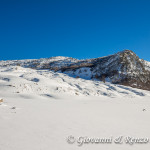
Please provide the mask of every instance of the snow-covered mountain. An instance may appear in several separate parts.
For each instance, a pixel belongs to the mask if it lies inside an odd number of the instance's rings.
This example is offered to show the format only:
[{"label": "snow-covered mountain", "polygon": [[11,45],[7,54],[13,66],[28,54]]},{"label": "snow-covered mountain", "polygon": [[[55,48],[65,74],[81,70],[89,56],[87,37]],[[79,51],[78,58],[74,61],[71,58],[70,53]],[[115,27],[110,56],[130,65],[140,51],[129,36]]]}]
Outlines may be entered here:
[{"label": "snow-covered mountain", "polygon": [[54,67],[62,68],[60,67],[64,66],[62,67],[67,66],[78,61],[79,60],[70,57],[66,57],[58,56],[59,57],[44,58],[38,59],[34,59],[18,60],[12,60],[4,61],[0,61],[0,65],[1,67],[14,66],[19,66],[27,68],[38,69],[52,69]]},{"label": "snow-covered mountain", "polygon": [[[93,59],[81,60],[65,57],[55,57],[46,59],[32,60],[0,61],[0,150],[61,150],[75,150],[80,149],[84,150],[91,149],[97,150],[102,149],[120,150],[120,148],[126,150],[132,147],[132,150],[148,150],[150,146],[150,122],[148,119],[150,115],[150,91],[129,87],[117,84],[112,84],[113,78],[118,76],[116,74],[122,72],[126,75],[130,73],[132,77],[136,72],[138,77],[144,71],[149,72],[149,62],[146,62],[140,59],[133,53],[129,51],[124,51],[111,56]],[[83,143],[83,145],[79,145],[78,140],[79,137],[100,138],[112,138],[112,144],[104,143]],[[114,141],[120,137],[121,135],[123,143],[118,145]],[[144,138],[148,139],[146,143],[137,143],[134,142]],[[75,141],[71,144],[68,140],[71,135]],[[130,143],[126,142],[126,138],[132,138]],[[108,76],[102,79],[102,74],[108,74]],[[103,83],[104,79],[110,81]],[[114,68],[118,71],[113,72]],[[134,72],[131,72],[133,68]]]},{"label": "snow-covered mountain", "polygon": [[66,74],[72,77],[79,78],[88,79],[88,80],[92,79],[105,82],[106,81],[111,83],[123,85],[146,90],[150,90],[150,62],[145,61],[139,58],[133,51],[129,50],[124,50],[124,51],[116,53],[116,54],[104,57],[94,58],[96,59],[90,59],[80,60],[68,57],[55,57],[39,59],[27,60],[20,60],[4,61],[0,61],[0,65],[1,67],[12,66],[18,66],[40,70],[43,69],[48,69],[52,71]]},{"label": "snow-covered mountain", "polygon": [[133,52],[129,50],[125,50],[116,54],[105,57],[83,61],[79,63],[79,62],[69,65],[71,66],[64,67],[60,70],[64,73],[75,76],[78,76],[82,78],[95,79],[95,78],[99,80],[108,81],[115,84],[119,84],[129,86],[136,88],[147,90],[150,90],[150,63],[146,61],[142,60]]},{"label": "snow-covered mountain", "polygon": [[91,97],[131,97],[137,97],[150,96],[150,92],[138,89],[134,89],[130,87],[126,87],[121,85],[113,84],[109,82],[103,83],[102,81],[94,80],[88,80],[80,78],[74,78],[69,76],[65,74],[47,70],[37,70],[29,68],[25,68],[18,66],[12,66],[8,67],[4,67],[0,68],[0,86],[1,96],[4,95],[8,96],[8,92],[11,95],[17,95],[21,97],[27,97],[31,95],[43,98],[44,97],[49,97],[58,99],[64,97],[68,96]]}]

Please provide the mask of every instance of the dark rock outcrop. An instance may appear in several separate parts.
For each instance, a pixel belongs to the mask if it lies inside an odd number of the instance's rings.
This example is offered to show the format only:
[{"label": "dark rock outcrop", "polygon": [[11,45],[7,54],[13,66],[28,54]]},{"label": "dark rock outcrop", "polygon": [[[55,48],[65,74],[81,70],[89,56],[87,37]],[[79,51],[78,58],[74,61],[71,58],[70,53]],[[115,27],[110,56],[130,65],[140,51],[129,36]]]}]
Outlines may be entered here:
[{"label": "dark rock outcrop", "polygon": [[147,90],[150,90],[150,70],[147,69],[145,65],[145,61],[140,59],[133,51],[129,50],[125,50],[116,54],[100,58],[93,59],[81,61],[62,68],[60,70],[65,73],[66,73],[69,71],[70,74],[72,71],[72,74],[83,68],[90,68],[91,74],[91,78],[95,78],[104,81],[104,80],[108,81],[107,80],[115,84],[119,84],[129,86],[136,88]]},{"label": "dark rock outcrop", "polygon": [[125,50],[109,56],[92,59],[80,60],[68,57],[60,57],[62,56],[48,58],[29,60],[16,60],[4,61],[0,61],[0,67],[13,66],[18,66],[35,69],[48,69],[56,72],[58,71],[69,75],[70,76],[74,77],[78,77],[86,79],[95,79],[100,80],[104,82],[108,81],[112,83],[117,84],[128,86],[141,89],[148,90],[150,91],[150,62],[145,61],[140,59],[133,51],[129,50]]}]

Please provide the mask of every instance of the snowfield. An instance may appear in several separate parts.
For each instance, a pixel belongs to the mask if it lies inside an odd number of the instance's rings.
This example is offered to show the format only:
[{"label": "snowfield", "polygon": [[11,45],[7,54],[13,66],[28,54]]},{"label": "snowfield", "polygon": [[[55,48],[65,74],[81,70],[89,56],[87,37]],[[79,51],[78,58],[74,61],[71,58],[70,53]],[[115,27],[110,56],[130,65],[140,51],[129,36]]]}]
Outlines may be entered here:
[{"label": "snowfield", "polygon": [[[36,70],[28,68],[24,68],[19,66],[0,67],[0,100],[4,101],[0,103],[0,150],[75,150],[79,149],[84,150],[101,150],[99,149],[107,150],[150,150],[150,142],[141,144],[137,143],[130,144],[125,141],[126,137],[139,138],[150,138],[150,92],[120,85],[114,85],[108,82],[104,83],[96,80],[87,80],[79,78],[74,78],[62,73],[57,73],[47,70]],[[81,140],[86,137],[93,138],[107,138],[111,137],[113,142],[110,144],[82,143],[82,146],[78,146],[80,141],[77,139],[80,137],[84,137],[79,139]],[[118,144],[114,143],[115,138],[120,136],[123,136],[123,144]],[[74,136],[71,140],[72,144],[68,143],[67,137]]]}]

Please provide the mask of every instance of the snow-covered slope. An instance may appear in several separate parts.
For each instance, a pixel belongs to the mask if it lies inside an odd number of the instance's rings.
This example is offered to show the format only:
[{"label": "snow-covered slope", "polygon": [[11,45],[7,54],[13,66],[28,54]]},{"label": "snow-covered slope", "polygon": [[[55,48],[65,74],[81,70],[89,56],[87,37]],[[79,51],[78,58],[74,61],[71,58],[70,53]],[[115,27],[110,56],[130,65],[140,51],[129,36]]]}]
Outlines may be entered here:
[{"label": "snow-covered slope", "polygon": [[[67,75],[47,70],[36,70],[28,68],[24,68],[19,66],[0,67],[0,100],[4,101],[0,103],[0,150],[79,150],[86,150],[90,149],[97,150],[101,149],[108,150],[149,150],[150,146],[150,142],[143,144],[139,144],[134,142],[130,144],[125,141],[127,137],[136,138],[150,138],[150,123],[149,119],[150,115],[150,92],[123,86],[121,85],[115,85],[108,82],[104,83],[100,81],[87,80],[80,78],[72,78]],[[82,146],[77,146],[81,143],[77,141],[79,137],[98,138],[112,138],[112,144],[107,144],[83,143]],[[123,136],[123,144],[115,144],[114,140],[120,136]],[[70,135],[75,138],[74,144],[69,144],[67,140]]]},{"label": "snow-covered slope", "polygon": [[18,60],[14,60],[0,61],[0,65],[1,67],[14,66],[21,66],[26,68],[41,69],[48,69],[46,68],[50,69],[50,67],[57,67],[59,68],[63,66],[63,67],[69,65],[78,61],[80,60],[78,60],[70,57],[66,57],[58,56],[56,57],[44,58],[38,59],[34,59]]},{"label": "snow-covered slope", "polygon": [[91,96],[110,97],[130,97],[149,96],[150,92],[123,86],[122,85],[118,85],[112,84],[108,82],[104,83],[100,81],[92,80],[87,80],[80,78],[73,78],[69,76],[62,73],[55,72],[47,70],[34,70],[29,68],[25,68],[19,66],[15,67],[4,67],[0,69],[0,80],[1,92],[5,94],[5,90],[11,94],[16,94],[22,96],[25,94],[30,94],[43,97],[51,97],[58,98],[60,94],[63,95],[87,96]]},{"label": "snow-covered slope", "polygon": [[95,78],[99,80],[104,81],[105,80],[115,84],[119,84],[132,87],[146,90],[150,90],[150,71],[149,62],[142,60],[133,52],[129,50],[124,50],[124,51],[116,53],[116,54],[105,57],[95,59],[87,60],[75,63],[61,69],[62,72],[70,75],[71,76],[78,76],[82,78],[92,79]]},{"label": "snow-covered slope", "polygon": [[68,57],[53,57],[45,59],[24,60],[4,61],[0,61],[0,66],[3,67],[16,66],[20,66],[26,68],[30,68],[39,70],[46,69],[57,72],[61,72],[70,76],[71,77],[79,77],[83,79],[87,79],[90,80],[95,79],[99,81],[103,81],[106,80],[106,81],[111,83],[123,85],[150,91],[150,62],[145,61],[140,59],[133,51],[127,50],[125,50],[109,56],[92,59],[80,60]]}]

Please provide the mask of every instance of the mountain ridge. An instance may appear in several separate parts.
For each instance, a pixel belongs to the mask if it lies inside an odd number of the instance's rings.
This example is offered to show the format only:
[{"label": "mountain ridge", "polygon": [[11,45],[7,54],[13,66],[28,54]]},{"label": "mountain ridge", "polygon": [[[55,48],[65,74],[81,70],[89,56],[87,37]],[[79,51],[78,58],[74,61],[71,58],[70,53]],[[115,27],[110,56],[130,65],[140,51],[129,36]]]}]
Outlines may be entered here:
[{"label": "mountain ridge", "polygon": [[72,77],[82,78],[86,79],[99,80],[105,82],[110,82],[114,84],[119,84],[132,87],[150,91],[150,62],[140,59],[133,51],[129,50],[123,50],[123,51],[116,53],[112,55],[101,57],[91,59],[79,60],[74,58],[68,57],[62,57],[62,56],[46,58],[38,59],[16,60],[4,61],[0,61],[0,65],[1,67],[12,66],[19,66],[27,68],[38,69],[48,69],[57,72],[64,73]]}]

